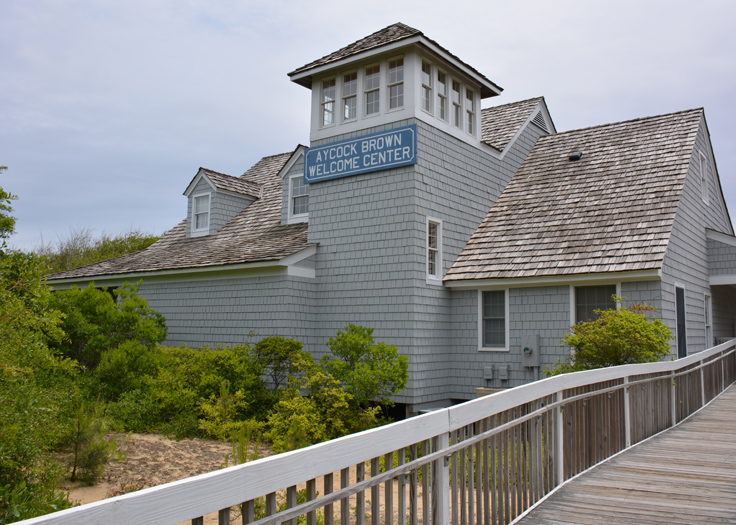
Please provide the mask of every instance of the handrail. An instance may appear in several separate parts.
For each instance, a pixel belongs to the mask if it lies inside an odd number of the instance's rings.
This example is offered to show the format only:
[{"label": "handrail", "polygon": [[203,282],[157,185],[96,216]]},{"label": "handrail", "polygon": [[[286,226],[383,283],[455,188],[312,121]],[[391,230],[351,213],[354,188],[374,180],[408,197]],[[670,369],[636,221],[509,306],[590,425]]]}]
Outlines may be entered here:
[{"label": "handrail", "polygon": [[[377,498],[384,483],[384,497],[390,500],[394,480],[403,492],[406,475],[411,474],[413,510],[417,512],[416,498],[422,498],[424,523],[429,523],[430,500],[433,523],[449,522],[449,508],[458,521],[471,522],[473,513],[488,512],[496,500],[507,521],[538,497],[519,493],[518,485],[527,482],[535,494],[552,488],[594,458],[571,458],[568,453],[597,456],[595,431],[606,433],[606,447],[620,450],[650,431],[647,422],[632,421],[633,404],[647,401],[633,393],[636,388],[654,389],[667,399],[668,427],[706,403],[706,391],[721,390],[736,379],[736,339],[676,361],[626,365],[555,376],[437,411],[312,446],[50,514],[21,522],[25,524],[118,523],[175,523],[196,518],[228,508],[268,496],[275,512],[275,495],[290,487],[293,494],[298,485],[326,476],[339,472],[384,456],[383,472],[372,471],[370,477],[339,488],[319,496],[297,506],[294,495],[287,509],[260,519],[256,523],[279,523],[306,514],[314,520],[314,511],[339,501],[357,504],[349,499],[370,489]],[[590,400],[611,416],[588,436],[585,409],[579,404]],[[517,468],[513,495],[496,493],[497,485],[512,487],[511,474],[493,470],[518,456],[508,468]],[[423,454],[404,463],[405,454],[418,443],[426,443]],[[447,497],[433,491],[452,492],[452,503]],[[416,472],[424,472],[420,488]],[[584,387],[593,388],[588,392],[575,392]],[[399,466],[393,467],[393,458],[399,458]],[[662,413],[662,406],[649,409]],[[720,365],[720,376],[712,370]],[[625,422],[617,417],[623,413]]]}]

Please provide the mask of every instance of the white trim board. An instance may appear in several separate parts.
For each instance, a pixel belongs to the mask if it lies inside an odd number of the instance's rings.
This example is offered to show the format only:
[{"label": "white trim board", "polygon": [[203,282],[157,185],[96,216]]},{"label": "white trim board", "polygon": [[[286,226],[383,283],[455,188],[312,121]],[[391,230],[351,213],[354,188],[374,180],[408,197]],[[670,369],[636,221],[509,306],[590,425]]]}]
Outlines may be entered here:
[{"label": "white trim board", "polygon": [[515,288],[539,286],[565,286],[578,283],[595,284],[613,284],[624,281],[628,282],[639,281],[661,280],[661,270],[654,270],[592,274],[548,276],[523,278],[489,279],[470,279],[459,281],[447,280],[443,281],[447,288],[468,289],[482,288],[487,289]]}]

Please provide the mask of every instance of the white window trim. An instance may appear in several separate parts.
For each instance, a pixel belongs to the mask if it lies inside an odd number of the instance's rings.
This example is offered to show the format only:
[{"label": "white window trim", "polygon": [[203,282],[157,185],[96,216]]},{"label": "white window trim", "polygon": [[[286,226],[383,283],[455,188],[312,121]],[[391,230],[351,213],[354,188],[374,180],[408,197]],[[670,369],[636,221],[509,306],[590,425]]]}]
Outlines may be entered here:
[{"label": "white window trim", "polygon": [[[191,215],[190,219],[191,223],[190,236],[193,237],[203,236],[209,234],[211,222],[211,214],[212,192],[201,192],[203,193],[191,194]],[[207,227],[197,229],[196,226],[195,213],[196,211],[195,204],[197,197],[207,196]]]},{"label": "white window trim", "polygon": [[[436,94],[435,94],[437,101],[436,108],[437,106],[436,117],[444,123],[450,123],[450,100],[449,91],[451,87],[452,77],[445,71],[435,67],[435,81],[436,89],[435,87]],[[440,87],[439,76],[441,74],[445,75],[444,89],[444,93],[441,93],[439,87]],[[444,118],[441,116],[442,102],[444,102],[445,116]]]},{"label": "white window trim", "polygon": [[[340,83],[335,76],[325,78],[320,81],[320,107],[319,122],[321,128],[329,128],[335,126],[338,121],[337,117],[338,101],[342,99],[338,97],[339,85]],[[334,96],[331,101],[325,102],[324,99],[324,84],[329,81],[334,81]],[[331,102],[333,108],[332,115],[332,122],[328,124],[324,123],[326,105]]]},{"label": "white window trim", "polygon": [[287,217],[287,224],[292,224],[297,223],[308,222],[309,213],[295,214],[293,212],[292,187],[292,179],[298,178],[302,178],[305,176],[302,174],[296,174],[288,177],[287,182],[288,186]]},{"label": "white window trim", "polygon": [[[574,326],[577,322],[576,315],[576,301],[575,290],[576,286],[606,286],[615,285],[615,292],[616,296],[621,297],[622,283],[620,280],[615,282],[607,282],[592,284],[583,283],[577,284],[572,284],[569,286],[570,308],[570,327]],[[617,301],[615,305],[617,310],[621,308],[621,303]]]},{"label": "white window trim", "polygon": [[705,349],[710,348],[713,344],[713,328],[712,305],[712,295],[709,293],[704,293],[704,327]]},{"label": "white window trim", "polygon": [[505,314],[505,347],[483,347],[483,291],[499,291],[498,288],[489,288],[487,289],[478,289],[477,297],[478,313],[478,351],[483,352],[509,352],[510,348],[510,321],[509,288],[504,288]]},{"label": "white window trim", "polygon": [[[444,273],[443,254],[443,223],[441,219],[427,216],[425,222],[425,266],[426,284],[443,286],[442,279]],[[429,239],[429,222],[438,223],[438,232],[437,267],[438,275],[431,275],[429,272],[429,247],[428,243]]]}]

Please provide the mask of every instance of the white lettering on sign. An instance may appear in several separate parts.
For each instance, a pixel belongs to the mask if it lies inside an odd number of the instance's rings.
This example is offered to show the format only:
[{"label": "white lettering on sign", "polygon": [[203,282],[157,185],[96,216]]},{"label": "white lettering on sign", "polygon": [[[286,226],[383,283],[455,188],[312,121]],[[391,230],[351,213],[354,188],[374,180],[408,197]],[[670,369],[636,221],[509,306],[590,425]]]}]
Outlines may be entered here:
[{"label": "white lettering on sign", "polygon": [[309,183],[339,177],[412,164],[416,162],[416,127],[412,125],[405,127],[318,147],[308,150],[305,156],[305,181]]}]

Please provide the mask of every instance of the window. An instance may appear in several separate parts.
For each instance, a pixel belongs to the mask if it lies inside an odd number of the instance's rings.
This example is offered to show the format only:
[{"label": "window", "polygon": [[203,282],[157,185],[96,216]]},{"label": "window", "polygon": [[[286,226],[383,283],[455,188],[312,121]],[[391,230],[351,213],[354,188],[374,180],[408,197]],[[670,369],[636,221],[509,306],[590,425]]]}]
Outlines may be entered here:
[{"label": "window", "polygon": [[192,232],[204,232],[208,231],[209,227],[210,199],[210,193],[205,194],[195,195],[194,194],[192,204]]},{"label": "window", "polygon": [[437,74],[437,95],[438,99],[437,103],[438,107],[438,115],[440,119],[447,120],[448,116],[448,109],[447,105],[448,101],[447,96],[447,78],[445,73],[438,71]]},{"label": "window", "polygon": [[364,85],[365,101],[365,114],[369,115],[378,113],[380,109],[380,65],[375,65],[366,68],[365,71]]},{"label": "window", "polygon": [[353,72],[343,76],[342,92],[343,98],[343,120],[347,121],[355,119],[357,116],[357,73]]},{"label": "window", "polygon": [[711,318],[712,314],[711,299],[710,295],[706,294],[704,297],[704,311],[705,333],[705,349],[709,348],[714,345],[714,342],[712,332],[712,322]]},{"label": "window", "polygon": [[291,218],[298,217],[305,217],[308,213],[309,196],[308,193],[308,184],[305,183],[302,175],[296,175],[289,178],[290,190],[289,198],[290,202],[290,208],[289,213]]},{"label": "window", "polygon": [[332,79],[324,80],[322,84],[322,125],[327,126],[334,123],[335,97],[336,82],[334,78]]},{"label": "window", "polygon": [[700,177],[701,191],[701,195],[703,200],[707,205],[709,202],[708,172],[708,167],[707,160],[706,156],[700,151],[698,161]]},{"label": "window", "polygon": [[403,57],[389,62],[388,65],[388,83],[389,105],[389,109],[401,108],[404,104],[404,88],[403,79],[404,81]]},{"label": "window", "polygon": [[432,70],[431,65],[425,62],[422,62],[421,77],[422,89],[421,87],[422,95],[422,108],[431,113],[432,111]]},{"label": "window", "polygon": [[475,115],[474,94],[471,90],[466,88],[466,98],[465,102],[466,116],[466,130],[469,134],[474,135],[475,133]]},{"label": "window", "polygon": [[617,294],[616,285],[604,285],[602,286],[585,286],[575,287],[575,316],[574,321],[575,323],[594,320],[597,316],[594,311],[597,310],[608,310],[617,308],[613,296]]},{"label": "window", "polygon": [[452,82],[451,98],[453,117],[453,125],[461,129],[462,125],[461,85],[458,81],[454,80]]},{"label": "window", "polygon": [[442,278],[442,240],[441,221],[435,219],[427,218],[427,240],[426,238],[427,256],[426,271],[428,279],[439,280]]},{"label": "window", "polygon": [[481,332],[480,336],[481,348],[486,349],[491,349],[506,350],[507,346],[507,290],[495,290],[493,291],[482,291],[480,296],[481,324],[480,328]]}]

